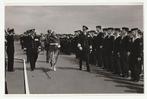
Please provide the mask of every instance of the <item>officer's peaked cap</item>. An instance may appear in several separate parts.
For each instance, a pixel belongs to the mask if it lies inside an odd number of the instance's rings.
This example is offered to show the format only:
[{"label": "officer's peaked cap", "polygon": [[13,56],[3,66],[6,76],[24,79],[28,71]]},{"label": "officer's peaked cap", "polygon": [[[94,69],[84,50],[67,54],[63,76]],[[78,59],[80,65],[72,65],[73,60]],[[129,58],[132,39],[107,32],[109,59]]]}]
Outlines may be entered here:
[{"label": "officer's peaked cap", "polygon": [[113,28],[111,27],[109,27],[108,30],[113,30]]},{"label": "officer's peaked cap", "polygon": [[86,28],[88,31],[88,27],[84,25],[83,24],[83,28]]},{"label": "officer's peaked cap", "polygon": [[107,28],[103,28],[103,31],[107,31],[108,29]]},{"label": "officer's peaked cap", "polygon": [[131,31],[140,30],[137,28],[132,28]]},{"label": "officer's peaked cap", "polygon": [[120,31],[120,28],[116,28],[113,30],[117,31]]},{"label": "officer's peaked cap", "polygon": [[101,30],[101,26],[99,25],[97,26],[96,27],[96,28],[100,28]]},{"label": "officer's peaked cap", "polygon": [[10,29],[9,28],[8,32],[14,32],[14,28]]},{"label": "officer's peaked cap", "polygon": [[122,27],[122,30],[129,31],[129,28],[127,27]]}]

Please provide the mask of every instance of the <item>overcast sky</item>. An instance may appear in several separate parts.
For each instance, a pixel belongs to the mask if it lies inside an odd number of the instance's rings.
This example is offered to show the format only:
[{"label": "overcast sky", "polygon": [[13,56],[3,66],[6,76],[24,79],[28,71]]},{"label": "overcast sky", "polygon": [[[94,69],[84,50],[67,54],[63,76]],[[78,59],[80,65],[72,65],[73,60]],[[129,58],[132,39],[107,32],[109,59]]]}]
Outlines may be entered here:
[{"label": "overcast sky", "polygon": [[38,34],[39,33],[46,33],[47,29],[52,29],[58,33],[72,33],[76,30],[81,29],[82,25],[87,25],[91,31],[91,29],[94,30],[96,25],[102,25],[102,27],[119,27],[126,26],[131,28],[133,27],[137,27],[141,29],[142,31],[143,27],[143,6],[141,5],[115,5],[108,5],[106,6],[102,5],[98,5],[96,6],[6,6],[5,9],[5,27],[15,28],[15,32],[18,34],[22,33],[28,29],[35,28]]}]

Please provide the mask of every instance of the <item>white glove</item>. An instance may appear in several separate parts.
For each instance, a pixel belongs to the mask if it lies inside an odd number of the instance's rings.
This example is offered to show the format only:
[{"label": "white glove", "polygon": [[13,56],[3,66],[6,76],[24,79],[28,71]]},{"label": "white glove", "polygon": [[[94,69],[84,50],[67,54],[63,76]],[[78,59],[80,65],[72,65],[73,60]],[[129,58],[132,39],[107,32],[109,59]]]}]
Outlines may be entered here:
[{"label": "white glove", "polygon": [[92,48],[90,51],[91,54],[92,50]]},{"label": "white glove", "polygon": [[92,45],[90,45],[90,49],[92,49]]},{"label": "white glove", "polygon": [[120,53],[118,51],[117,55],[120,57]]},{"label": "white glove", "polygon": [[41,46],[37,47],[40,49],[41,49]]},{"label": "white glove", "polygon": [[22,49],[25,51],[28,49],[26,48]]},{"label": "white glove", "polygon": [[101,48],[103,48],[102,44],[100,47]]},{"label": "white glove", "polygon": [[127,54],[129,57],[130,53],[130,52],[128,52]]},{"label": "white glove", "polygon": [[142,58],[138,57],[138,61],[141,61],[141,59]]},{"label": "white glove", "polygon": [[114,53],[112,50],[112,55]]},{"label": "white glove", "polygon": [[81,50],[83,50],[83,48],[81,47],[78,48]]},{"label": "white glove", "polygon": [[77,47],[81,47],[81,44],[79,43],[78,42]]},{"label": "white glove", "polygon": [[56,46],[59,48],[62,46],[60,45]]},{"label": "white glove", "polygon": [[59,44],[57,43],[54,45],[59,46]]}]

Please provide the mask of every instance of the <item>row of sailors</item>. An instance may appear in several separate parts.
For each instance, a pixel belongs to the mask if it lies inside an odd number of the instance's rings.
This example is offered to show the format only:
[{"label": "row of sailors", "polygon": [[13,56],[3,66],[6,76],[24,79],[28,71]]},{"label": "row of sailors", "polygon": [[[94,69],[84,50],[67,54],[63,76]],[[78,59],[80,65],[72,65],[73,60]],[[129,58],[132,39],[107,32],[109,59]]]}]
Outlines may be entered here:
[{"label": "row of sailors", "polygon": [[60,42],[61,46],[60,51],[61,53],[69,55],[73,53],[75,53],[75,48],[74,44],[75,46],[74,42],[75,44],[74,39],[75,35],[69,34],[64,34],[60,36]]},{"label": "row of sailors", "polygon": [[[129,76],[129,72],[131,72],[131,80],[135,81],[139,81],[143,66],[143,34],[138,28],[134,28],[130,30],[126,27],[121,28],[123,29],[117,28],[103,28],[102,30],[101,26],[96,26],[96,31],[93,30],[89,31],[87,26],[83,26],[82,31],[81,30],[75,31],[75,35],[67,35],[65,36],[61,35],[60,37],[61,47],[61,51],[69,54],[71,52],[76,54],[76,56],[79,60],[80,71],[82,68],[82,60],[86,61],[87,71],[90,71],[90,68],[89,63],[96,64],[96,65],[114,73],[124,77],[128,77]],[[44,37],[44,36],[42,33],[41,38],[45,38]],[[41,43],[42,41],[43,43],[44,39],[42,39]]]},{"label": "row of sailors", "polygon": [[[96,31],[88,31],[88,27],[83,25],[82,30],[75,31],[76,36],[73,38],[75,51],[76,57],[80,58],[79,59],[79,69],[82,70],[82,62],[83,60],[86,61],[87,71],[90,71],[90,67],[89,64],[90,62],[97,65],[98,66],[112,72],[113,73],[123,77],[127,77],[131,76],[131,80],[134,81],[139,81],[140,79],[140,75],[142,71],[143,65],[143,34],[138,28],[134,28],[130,30],[126,27],[123,27],[122,30],[119,28],[103,28],[102,30],[101,26],[96,26]],[[129,74],[130,72],[131,74],[131,75]]]}]

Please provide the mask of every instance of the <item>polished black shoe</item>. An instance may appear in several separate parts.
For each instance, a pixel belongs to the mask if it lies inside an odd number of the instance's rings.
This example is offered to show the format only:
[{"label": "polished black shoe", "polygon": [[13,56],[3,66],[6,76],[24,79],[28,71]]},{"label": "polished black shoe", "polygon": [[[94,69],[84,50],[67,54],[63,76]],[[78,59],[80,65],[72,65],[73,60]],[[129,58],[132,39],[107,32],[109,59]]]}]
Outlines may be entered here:
[{"label": "polished black shoe", "polygon": [[90,72],[90,69],[87,69],[87,72]]},{"label": "polished black shoe", "polygon": [[82,70],[82,68],[79,68],[79,70]]},{"label": "polished black shoe", "polygon": [[33,67],[32,69],[31,67],[31,71],[34,71]]}]

